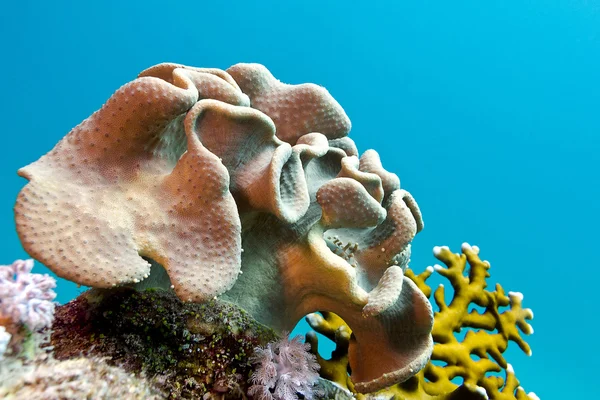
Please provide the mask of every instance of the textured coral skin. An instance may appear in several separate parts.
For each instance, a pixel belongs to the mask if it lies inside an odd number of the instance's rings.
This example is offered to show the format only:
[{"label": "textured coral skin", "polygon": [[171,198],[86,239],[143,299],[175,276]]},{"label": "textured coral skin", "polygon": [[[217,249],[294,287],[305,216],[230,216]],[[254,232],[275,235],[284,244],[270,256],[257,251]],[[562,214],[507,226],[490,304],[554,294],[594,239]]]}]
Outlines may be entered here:
[{"label": "textured coral skin", "polygon": [[101,288],[138,283],[149,278],[151,259],[163,267],[179,299],[203,303],[216,296],[239,305],[260,321],[278,330],[290,330],[301,317],[313,311],[332,311],[343,317],[354,333],[349,345],[349,358],[357,391],[372,391],[409,378],[425,366],[432,349],[432,309],[427,299],[412,281],[404,276],[414,235],[424,227],[419,208],[410,194],[401,188],[398,176],[383,169],[377,153],[371,149],[360,156],[348,133],[352,124],[342,108],[324,88],[313,84],[289,85],[277,81],[265,67],[255,64],[238,64],[226,70],[193,68],[169,63],[151,67],[118,90],[101,109],[72,130],[51,152],[18,172],[30,181],[20,193],[15,208],[17,231],[26,250],[62,277],[84,285]]},{"label": "textured coral skin", "polygon": [[20,192],[15,209],[18,233],[27,251],[62,277],[87,286],[108,287],[141,280],[149,275],[150,264],[139,256],[146,256],[159,262],[166,268],[179,296],[185,300],[204,301],[231,287],[239,273],[240,225],[234,200],[228,189],[229,177],[226,169],[217,157],[206,149],[195,135],[185,133],[174,126],[196,102],[199,95],[198,89],[185,73],[175,72],[176,85],[156,78],[142,77],[120,88],[101,109],[72,130],[52,151],[36,162],[19,170],[19,174],[32,181]]}]

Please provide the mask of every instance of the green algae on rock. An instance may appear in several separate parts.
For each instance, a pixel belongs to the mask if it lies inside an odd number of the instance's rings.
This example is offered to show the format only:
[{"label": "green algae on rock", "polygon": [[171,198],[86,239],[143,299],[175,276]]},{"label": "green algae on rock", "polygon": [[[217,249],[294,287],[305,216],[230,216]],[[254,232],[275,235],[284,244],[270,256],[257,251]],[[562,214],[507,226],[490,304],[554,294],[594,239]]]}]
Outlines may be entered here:
[{"label": "green algae on rock", "polygon": [[252,368],[248,360],[255,348],[277,338],[273,331],[252,319],[246,312],[231,304],[213,300],[206,304],[182,303],[172,292],[157,290],[148,290],[141,292],[126,288],[106,290],[89,290],[70,302],[57,308],[51,341],[55,357],[60,360],[82,356],[106,357],[110,364],[119,366],[130,372],[143,372],[151,383],[168,398],[195,399],[208,398],[212,395],[225,399],[235,399],[244,398]]}]

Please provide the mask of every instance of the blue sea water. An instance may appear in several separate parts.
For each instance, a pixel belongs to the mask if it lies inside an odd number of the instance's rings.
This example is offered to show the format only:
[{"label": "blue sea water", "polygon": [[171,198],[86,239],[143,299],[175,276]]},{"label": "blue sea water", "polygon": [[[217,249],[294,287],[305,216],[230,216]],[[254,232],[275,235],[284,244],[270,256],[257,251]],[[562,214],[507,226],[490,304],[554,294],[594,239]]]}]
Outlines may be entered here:
[{"label": "blue sea water", "polygon": [[[593,398],[600,388],[596,371],[599,268],[597,264],[600,184],[600,2],[591,0],[501,1],[295,1],[159,2],[151,0],[85,2],[24,0],[4,3],[0,11],[0,75],[2,79],[0,122],[3,149],[0,172],[3,189],[0,198],[0,254],[4,264],[25,256],[15,232],[12,208],[18,192],[26,182],[15,171],[46,153],[73,127],[98,108],[119,87],[153,64],[169,61],[196,66],[225,68],[238,62],[258,62],[267,66],[277,78],[287,83],[315,82],[326,87],[346,110],[354,125],[351,134],[360,150],[377,149],[386,168],[400,175],[402,186],[414,195],[424,215],[425,228],[413,242],[412,268],[418,271],[436,262],[431,250],[434,245],[447,245],[458,252],[463,241],[480,246],[482,257],[491,261],[491,282],[525,294],[524,304],[535,311],[535,334],[527,338],[533,349],[533,357],[526,357],[511,343],[507,356],[526,390],[535,392],[542,400]],[[68,282],[59,281],[59,301],[66,302],[83,290]]]}]

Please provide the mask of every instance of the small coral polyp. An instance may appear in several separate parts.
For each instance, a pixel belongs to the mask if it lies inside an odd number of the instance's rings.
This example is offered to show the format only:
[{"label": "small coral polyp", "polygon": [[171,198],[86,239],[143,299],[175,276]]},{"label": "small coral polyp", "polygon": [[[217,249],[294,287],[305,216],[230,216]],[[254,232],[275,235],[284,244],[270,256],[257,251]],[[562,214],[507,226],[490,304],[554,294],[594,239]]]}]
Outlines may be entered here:
[{"label": "small coral polyp", "polygon": [[83,285],[103,288],[138,283],[149,278],[151,259],[163,266],[175,292],[181,300],[203,303],[217,296],[245,308],[259,321],[281,331],[290,330],[301,317],[314,311],[331,311],[344,318],[354,333],[349,345],[349,360],[356,389],[367,393],[407,379],[424,367],[432,351],[432,309],[426,297],[404,273],[410,254],[410,241],[424,225],[416,201],[401,187],[398,177],[384,169],[374,149],[360,155],[353,141],[347,137],[352,124],[342,108],[324,88],[313,84],[289,85],[280,82],[264,67],[257,64],[237,64],[226,70],[193,68],[167,62],[148,69],[115,92],[102,108],[72,130],[47,154],[18,172],[30,181],[19,194],[15,210],[17,229],[25,250],[60,276]]}]

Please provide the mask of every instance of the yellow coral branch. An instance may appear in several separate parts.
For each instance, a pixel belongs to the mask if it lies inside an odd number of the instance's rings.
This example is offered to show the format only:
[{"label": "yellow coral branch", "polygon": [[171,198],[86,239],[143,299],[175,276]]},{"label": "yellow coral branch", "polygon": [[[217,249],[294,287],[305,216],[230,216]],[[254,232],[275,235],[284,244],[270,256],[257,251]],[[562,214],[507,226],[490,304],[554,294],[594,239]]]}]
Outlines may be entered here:
[{"label": "yellow coral branch", "polygon": [[[531,349],[522,336],[534,333],[528,321],[534,317],[532,311],[522,307],[523,294],[515,292],[506,293],[500,285],[496,285],[494,292],[486,290],[490,263],[479,258],[479,248],[463,243],[461,254],[453,253],[446,247],[434,247],[434,254],[445,266],[436,265],[428,268],[418,275],[408,269],[404,275],[412,280],[427,297],[431,297],[432,289],[426,282],[435,270],[452,284],[454,293],[449,304],[445,300],[445,289],[442,284],[432,293],[439,310],[435,314],[432,334],[435,342],[431,359],[439,363],[429,362],[423,370],[407,381],[379,391],[376,395],[392,396],[400,400],[425,399],[448,400],[455,399],[534,400],[539,398],[533,393],[526,394],[515,375],[512,366],[506,362],[503,355],[510,341],[514,342],[527,354],[531,355]],[[319,359],[326,377],[347,389],[353,389],[347,373],[347,346],[351,332],[343,320],[331,313],[323,313],[324,317],[314,313],[307,318],[314,329],[335,341],[337,346],[330,360]],[[316,335],[312,334],[307,337],[316,353],[317,346]],[[469,330],[461,341],[454,335],[465,328]],[[357,394],[358,399],[374,398],[375,394],[363,395]],[[451,381],[458,377],[464,381],[461,387]],[[483,312],[468,309],[474,304],[483,308]],[[505,379],[493,374],[503,371],[507,374]]]}]

